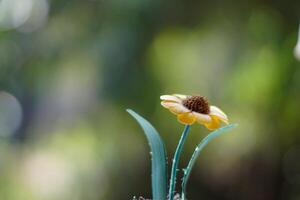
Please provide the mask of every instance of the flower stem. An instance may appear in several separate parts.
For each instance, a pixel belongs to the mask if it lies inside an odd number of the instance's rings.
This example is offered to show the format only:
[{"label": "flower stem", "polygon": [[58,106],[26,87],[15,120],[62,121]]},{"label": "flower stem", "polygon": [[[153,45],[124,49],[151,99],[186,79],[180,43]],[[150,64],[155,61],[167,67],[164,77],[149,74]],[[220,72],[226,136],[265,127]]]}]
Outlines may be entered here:
[{"label": "flower stem", "polygon": [[204,147],[212,140],[220,135],[225,132],[236,127],[238,125],[236,124],[231,124],[224,127],[218,129],[214,131],[209,134],[199,143],[194,152],[187,166],[183,171],[184,171],[184,173],[182,181],[182,193],[181,198],[182,200],[186,200],[186,188],[189,177],[192,169],[196,161],[196,159],[199,155]]},{"label": "flower stem", "polygon": [[174,196],[174,191],[176,183],[176,177],[178,164],[180,156],[180,155],[182,151],[183,146],[188,134],[190,127],[190,125],[186,125],[180,139],[175,152],[172,165],[171,174],[170,182],[169,193],[169,200],[173,200]]}]

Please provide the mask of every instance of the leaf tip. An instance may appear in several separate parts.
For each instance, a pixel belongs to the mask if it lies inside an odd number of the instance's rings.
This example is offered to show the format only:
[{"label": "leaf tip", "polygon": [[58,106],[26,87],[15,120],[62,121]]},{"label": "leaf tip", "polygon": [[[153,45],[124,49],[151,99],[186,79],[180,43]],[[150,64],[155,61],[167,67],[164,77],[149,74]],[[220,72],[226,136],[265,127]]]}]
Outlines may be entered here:
[{"label": "leaf tip", "polygon": [[127,108],[126,111],[127,112],[132,115],[132,114],[136,113],[131,109]]}]

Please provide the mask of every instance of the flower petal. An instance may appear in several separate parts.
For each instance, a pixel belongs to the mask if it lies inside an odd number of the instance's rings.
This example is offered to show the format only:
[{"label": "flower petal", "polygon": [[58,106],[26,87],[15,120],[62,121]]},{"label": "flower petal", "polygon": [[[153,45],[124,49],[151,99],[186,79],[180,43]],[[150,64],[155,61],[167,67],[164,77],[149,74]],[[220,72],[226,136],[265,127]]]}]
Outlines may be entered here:
[{"label": "flower petal", "polygon": [[187,124],[189,125],[193,124],[196,120],[196,117],[191,113],[181,113],[183,114],[179,114],[177,117],[178,121],[183,124]]},{"label": "flower petal", "polygon": [[214,116],[211,116],[212,121],[210,122],[212,123],[207,123],[203,125],[205,125],[207,129],[212,130],[214,130],[220,127],[220,123],[221,125],[219,118]]},{"label": "flower petal", "polygon": [[163,95],[159,97],[161,98],[160,99],[164,101],[177,102],[178,102],[178,103],[182,101],[177,97],[172,95]]},{"label": "flower petal", "polygon": [[169,109],[172,113],[177,114],[186,113],[191,111],[185,107],[181,104],[177,103],[177,105],[175,106],[170,107]]},{"label": "flower petal", "polygon": [[168,101],[162,101],[161,104],[162,106],[168,109],[172,107],[177,107],[175,106],[182,105],[180,103]]},{"label": "flower petal", "polygon": [[189,112],[191,111],[182,105],[182,104],[175,102],[166,101],[162,101],[161,104],[164,107],[170,110],[170,112],[172,112],[174,114],[179,114]]},{"label": "flower petal", "polygon": [[187,95],[177,94],[173,94],[173,96],[175,96],[182,100],[186,99],[187,97]]},{"label": "flower petal", "polygon": [[209,115],[218,117],[220,120],[227,124],[229,123],[228,117],[227,116],[222,110],[215,106],[210,106],[210,111]]},{"label": "flower petal", "polygon": [[211,123],[212,121],[211,116],[207,115],[208,114],[203,114],[195,112],[193,112],[193,115],[196,117],[196,121],[201,124]]}]

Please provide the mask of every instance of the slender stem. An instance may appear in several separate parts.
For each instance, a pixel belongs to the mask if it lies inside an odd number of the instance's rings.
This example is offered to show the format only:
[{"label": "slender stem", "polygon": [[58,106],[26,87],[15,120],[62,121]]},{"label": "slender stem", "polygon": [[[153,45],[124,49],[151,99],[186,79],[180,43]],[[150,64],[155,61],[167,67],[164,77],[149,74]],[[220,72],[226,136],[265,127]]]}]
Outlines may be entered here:
[{"label": "slender stem", "polygon": [[203,139],[202,140],[195,149],[194,153],[193,153],[191,158],[187,166],[183,171],[184,171],[184,173],[182,181],[182,194],[181,196],[182,200],[185,200],[186,188],[189,177],[192,169],[196,161],[196,159],[199,155],[204,147],[213,139],[225,132],[236,127],[238,125],[234,124],[232,124],[218,129],[214,131],[209,134]]},{"label": "slender stem", "polygon": [[171,176],[170,180],[169,195],[169,200],[173,200],[174,196],[174,191],[176,183],[176,177],[178,164],[180,156],[180,155],[182,151],[183,146],[188,134],[190,127],[190,125],[186,125],[180,139],[176,149],[172,163]]}]

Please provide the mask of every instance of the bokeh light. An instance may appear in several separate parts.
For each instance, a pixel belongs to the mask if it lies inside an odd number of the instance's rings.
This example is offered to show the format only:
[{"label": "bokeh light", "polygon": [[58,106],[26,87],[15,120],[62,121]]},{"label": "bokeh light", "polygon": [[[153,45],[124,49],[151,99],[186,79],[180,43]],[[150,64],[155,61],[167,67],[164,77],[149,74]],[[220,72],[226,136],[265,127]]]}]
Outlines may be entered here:
[{"label": "bokeh light", "polygon": [[26,32],[31,32],[38,29],[45,23],[47,19],[49,6],[47,0],[20,0],[22,1],[16,0],[0,0],[0,29],[13,29],[18,28],[18,30]]},{"label": "bokeh light", "polygon": [[19,127],[21,123],[22,119],[22,109],[20,103],[15,97],[10,94],[6,92],[1,91],[0,94],[0,110],[1,110],[0,114],[0,118],[1,136],[8,136],[14,134],[15,132]]}]

